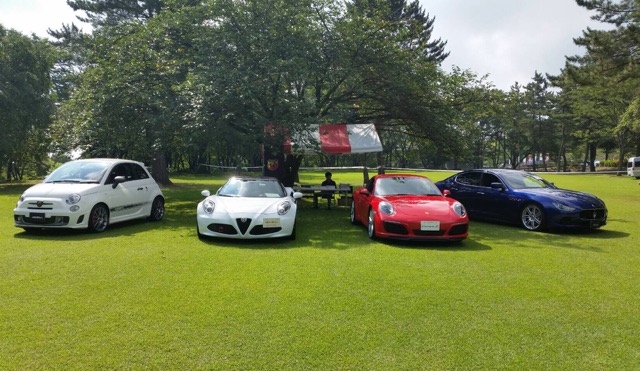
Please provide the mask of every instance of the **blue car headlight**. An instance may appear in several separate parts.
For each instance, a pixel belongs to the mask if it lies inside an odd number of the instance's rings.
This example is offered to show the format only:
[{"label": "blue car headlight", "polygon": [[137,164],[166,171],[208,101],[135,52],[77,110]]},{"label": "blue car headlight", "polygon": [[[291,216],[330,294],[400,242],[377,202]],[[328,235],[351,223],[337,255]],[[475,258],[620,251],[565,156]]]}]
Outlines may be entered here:
[{"label": "blue car headlight", "polygon": [[458,202],[457,202],[453,204],[452,203],[452,208],[455,214],[459,216],[460,217],[464,217],[467,215],[466,210],[462,204]]},{"label": "blue car headlight", "polygon": [[208,214],[212,214],[214,211],[215,207],[215,203],[213,200],[209,199],[205,199],[203,202],[203,208],[204,212]]},{"label": "blue car headlight", "polygon": [[289,201],[285,201],[278,204],[277,209],[278,214],[281,215],[285,215],[291,208],[291,204]]},{"label": "blue car headlight", "polygon": [[393,215],[395,212],[393,205],[388,202],[383,201],[382,203],[381,201],[378,207],[378,208],[381,213],[387,215]]},{"label": "blue car headlight", "polygon": [[563,204],[559,202],[553,202],[554,207],[561,211],[566,212],[572,212],[576,211],[576,208]]}]

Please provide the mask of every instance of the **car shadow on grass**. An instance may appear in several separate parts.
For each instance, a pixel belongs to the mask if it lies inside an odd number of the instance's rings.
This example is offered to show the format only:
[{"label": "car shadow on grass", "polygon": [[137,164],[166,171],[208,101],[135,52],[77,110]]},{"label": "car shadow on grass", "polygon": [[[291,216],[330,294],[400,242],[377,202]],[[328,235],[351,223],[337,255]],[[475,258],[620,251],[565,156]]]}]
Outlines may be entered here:
[{"label": "car shadow on grass", "polygon": [[151,222],[144,219],[138,219],[109,225],[105,231],[97,233],[91,232],[87,229],[37,229],[18,231],[13,238],[37,240],[62,240],[66,239],[81,240],[91,240],[107,238],[113,238],[127,236],[132,236],[141,233],[145,233],[154,229],[165,222],[164,220],[157,222]]},{"label": "car shadow on grass", "polygon": [[326,206],[315,209],[303,206],[299,212],[300,213],[298,234],[299,238],[309,242],[312,247],[327,249],[339,249],[370,248],[376,244],[380,244],[390,247],[412,249],[424,249],[454,251],[477,251],[490,250],[490,247],[479,242],[468,239],[461,241],[438,241],[383,239],[372,240],[368,237],[366,225],[358,224],[353,226],[350,222],[350,207],[333,207],[328,210]]},{"label": "car shadow on grass", "polygon": [[612,230],[602,229],[596,229],[592,230],[584,229],[561,229],[550,231],[534,232],[515,225],[481,221],[471,221],[471,232],[476,231],[477,235],[483,240],[502,245],[507,245],[511,248],[526,248],[530,249],[557,248],[566,248],[597,252],[604,252],[603,246],[607,246],[605,240],[622,239],[629,237],[629,233]]}]

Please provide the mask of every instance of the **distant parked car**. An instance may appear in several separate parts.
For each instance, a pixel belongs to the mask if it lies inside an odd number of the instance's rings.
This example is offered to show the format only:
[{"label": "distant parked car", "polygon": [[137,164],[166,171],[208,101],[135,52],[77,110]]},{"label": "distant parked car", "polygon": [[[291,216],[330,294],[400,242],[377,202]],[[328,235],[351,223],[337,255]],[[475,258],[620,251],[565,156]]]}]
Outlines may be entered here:
[{"label": "distant parked car", "polygon": [[478,169],[461,172],[436,183],[441,190],[451,192],[451,196],[464,204],[469,213],[471,219],[484,219],[516,224],[533,231],[558,228],[580,228],[595,229],[606,225],[608,212],[604,202],[596,196],[586,193],[562,189],[534,174],[517,170],[493,169]]},{"label": "distant parked car", "polygon": [[631,157],[628,159],[627,168],[627,175],[631,177],[635,177],[636,179],[640,179],[640,157]]},{"label": "distant parked car", "polygon": [[200,238],[204,236],[238,239],[283,238],[296,239],[296,217],[297,207],[296,200],[304,196],[299,192],[295,192],[289,187],[284,187],[279,180],[269,177],[231,177],[213,196],[208,189],[200,193],[206,198],[197,205],[197,233]]},{"label": "distant parked car", "polygon": [[459,202],[446,196],[448,191],[443,194],[430,179],[418,175],[396,174],[384,174],[371,177],[366,186],[355,191],[351,205],[350,218],[352,224],[365,224],[370,238],[385,238],[409,240],[434,240],[459,241],[468,237],[469,220],[464,206]]},{"label": "distant parked car", "polygon": [[26,190],[21,196],[14,211],[15,226],[27,230],[65,228],[79,229],[86,228],[93,232],[103,232],[109,224],[139,218],[147,218],[152,221],[160,221],[165,213],[163,193],[145,168],[142,163],[128,160],[114,159],[85,159],[65,163],[55,170],[40,183]]}]

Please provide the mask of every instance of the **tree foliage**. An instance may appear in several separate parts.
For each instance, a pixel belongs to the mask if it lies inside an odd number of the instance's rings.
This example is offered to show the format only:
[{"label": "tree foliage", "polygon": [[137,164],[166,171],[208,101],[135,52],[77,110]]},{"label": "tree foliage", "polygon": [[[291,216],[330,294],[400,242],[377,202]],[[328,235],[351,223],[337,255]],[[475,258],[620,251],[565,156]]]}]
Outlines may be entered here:
[{"label": "tree foliage", "polygon": [[46,131],[55,108],[49,94],[52,85],[50,73],[55,59],[55,51],[46,41],[33,37],[26,37],[15,31],[6,29],[0,25],[0,134],[0,174],[3,168],[7,170],[7,179],[21,179],[26,165],[42,162],[47,155],[47,135]]}]

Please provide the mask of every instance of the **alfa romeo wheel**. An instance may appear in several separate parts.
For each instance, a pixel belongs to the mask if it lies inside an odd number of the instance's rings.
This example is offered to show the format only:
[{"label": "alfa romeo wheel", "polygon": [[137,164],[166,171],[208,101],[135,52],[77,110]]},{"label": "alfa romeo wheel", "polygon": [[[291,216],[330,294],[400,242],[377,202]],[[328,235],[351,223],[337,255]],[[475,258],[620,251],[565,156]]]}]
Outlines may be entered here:
[{"label": "alfa romeo wheel", "polygon": [[89,231],[94,232],[103,232],[107,227],[109,223],[109,211],[107,207],[103,204],[99,204],[94,206],[90,213],[89,218],[89,222],[88,227]]},{"label": "alfa romeo wheel", "polygon": [[545,217],[544,212],[538,205],[534,204],[527,204],[523,209],[521,213],[521,222],[523,227],[528,230],[535,231],[540,231],[544,229],[545,225]]}]

